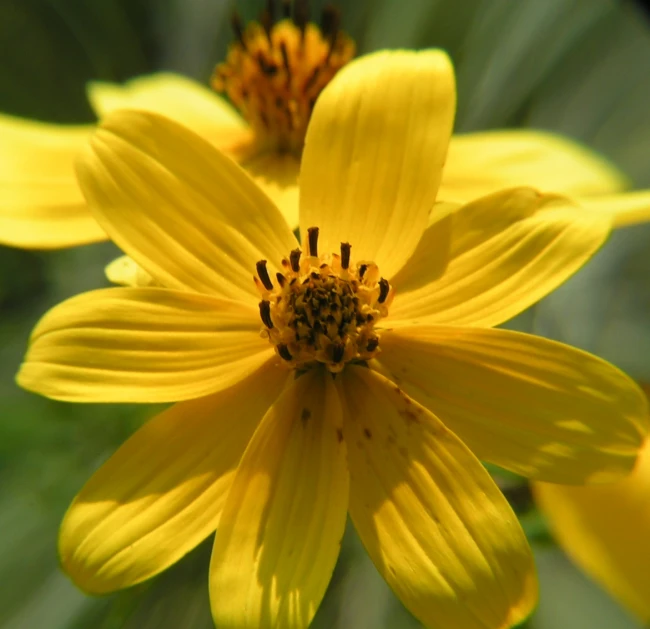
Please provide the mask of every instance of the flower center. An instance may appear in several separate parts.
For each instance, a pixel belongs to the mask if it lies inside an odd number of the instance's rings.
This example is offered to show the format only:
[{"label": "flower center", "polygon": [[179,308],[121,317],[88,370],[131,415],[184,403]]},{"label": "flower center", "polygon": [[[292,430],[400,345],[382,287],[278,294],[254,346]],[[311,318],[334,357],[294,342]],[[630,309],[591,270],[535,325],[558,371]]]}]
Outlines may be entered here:
[{"label": "flower center", "polygon": [[317,363],[323,363],[331,373],[340,372],[348,362],[369,360],[379,353],[379,336],[375,327],[379,320],[387,315],[393,292],[387,280],[380,278],[378,265],[366,261],[355,264],[351,261],[351,244],[341,243],[340,254],[318,255],[318,227],[308,229],[308,255],[302,256],[301,249],[295,249],[282,261],[283,273],[276,273],[276,284],[270,279],[265,260],[258,261],[255,282],[262,296],[259,308],[263,324],[262,333],[275,347],[277,354],[287,366],[296,369],[306,369]]},{"label": "flower center", "polygon": [[320,27],[308,21],[308,0],[296,0],[292,9],[291,0],[283,0],[282,5],[283,19],[275,24],[275,1],[269,0],[259,22],[251,22],[244,28],[238,15],[232,16],[236,41],[231,45],[225,62],[217,66],[212,78],[212,86],[216,91],[225,93],[251,125],[257,140],[263,147],[299,154],[303,146],[307,125],[318,95],[334,76],[355,54],[354,42],[340,30],[340,15],[332,6],[323,9]]}]

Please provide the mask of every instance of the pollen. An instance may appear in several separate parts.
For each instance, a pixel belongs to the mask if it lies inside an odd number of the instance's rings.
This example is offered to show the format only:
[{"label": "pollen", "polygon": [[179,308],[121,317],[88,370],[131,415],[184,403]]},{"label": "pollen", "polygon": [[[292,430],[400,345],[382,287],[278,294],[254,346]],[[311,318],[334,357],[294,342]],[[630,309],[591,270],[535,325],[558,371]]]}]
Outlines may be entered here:
[{"label": "pollen", "polygon": [[351,244],[342,242],[339,253],[318,255],[318,227],[308,229],[308,250],[304,256],[300,249],[293,250],[288,257],[282,260],[282,270],[272,278],[268,271],[266,259],[257,263],[255,283],[262,297],[259,306],[263,337],[268,338],[282,362],[289,368],[304,370],[321,363],[332,373],[339,373],[347,363],[368,361],[379,353],[379,322],[386,316],[394,293],[387,280],[381,278],[378,266],[370,261],[353,262]]},{"label": "pollen", "polygon": [[234,42],[230,47],[226,61],[215,68],[211,83],[215,90],[225,94],[248,121],[261,147],[300,155],[307,127],[317,97],[334,76],[355,54],[355,44],[340,28],[340,14],[332,7],[326,7],[322,12],[320,26],[308,20],[308,0],[285,1],[281,3],[282,20],[276,22],[276,1],[269,0],[259,22],[251,22],[245,28],[237,13],[233,17]]}]

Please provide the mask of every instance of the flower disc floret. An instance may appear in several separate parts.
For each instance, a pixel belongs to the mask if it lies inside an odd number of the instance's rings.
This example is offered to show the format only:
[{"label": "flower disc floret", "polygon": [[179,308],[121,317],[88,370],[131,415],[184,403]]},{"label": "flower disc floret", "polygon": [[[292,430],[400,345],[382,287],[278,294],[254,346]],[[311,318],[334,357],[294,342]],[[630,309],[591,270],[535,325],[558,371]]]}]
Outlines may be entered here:
[{"label": "flower disc floret", "polygon": [[340,28],[340,14],[331,6],[323,10],[320,26],[308,21],[308,4],[304,0],[295,4],[291,20],[291,3],[283,2],[284,19],[274,24],[273,7],[269,6],[264,12],[259,22],[251,22],[245,28],[237,14],[232,18],[236,41],[231,45],[226,62],[219,64],[212,77],[212,85],[215,90],[226,94],[247,120],[253,129],[258,142],[276,150],[298,153],[302,150],[308,122],[318,95],[334,76],[355,54],[355,44]]},{"label": "flower disc floret", "polygon": [[387,280],[381,278],[378,266],[370,261],[351,263],[351,244],[341,243],[340,253],[318,255],[318,227],[308,229],[309,254],[303,257],[300,249],[295,249],[282,262],[283,271],[276,274],[276,284],[271,280],[265,259],[258,262],[255,282],[263,298],[259,305],[260,315],[263,323],[262,334],[274,345],[278,355],[289,368],[304,370],[317,363],[323,363],[331,373],[341,372],[346,363],[367,361],[379,354],[379,335],[375,325],[387,315],[389,304],[394,295]]}]

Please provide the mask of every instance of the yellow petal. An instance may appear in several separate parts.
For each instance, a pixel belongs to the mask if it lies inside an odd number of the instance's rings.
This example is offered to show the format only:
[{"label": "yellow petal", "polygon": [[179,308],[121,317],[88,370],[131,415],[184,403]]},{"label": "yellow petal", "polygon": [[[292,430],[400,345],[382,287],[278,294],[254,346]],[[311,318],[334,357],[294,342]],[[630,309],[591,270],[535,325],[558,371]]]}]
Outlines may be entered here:
[{"label": "yellow petal", "polygon": [[0,244],[25,248],[50,249],[72,246],[105,240],[108,236],[100,227],[88,209],[76,181],[73,165],[75,157],[87,142],[92,130],[92,126],[64,126],[31,121],[0,115],[0,233]]},{"label": "yellow petal", "polygon": [[269,271],[274,272],[291,249],[297,246],[296,240],[280,212],[239,166],[189,131],[171,120],[145,112],[120,111],[109,116],[95,135],[78,166],[80,185],[96,213],[98,220],[121,249],[163,286],[209,293],[228,298],[258,300],[258,294],[253,282],[255,263],[261,259],[269,259]]},{"label": "yellow petal", "polygon": [[647,401],[636,383],[612,365],[590,354],[547,339],[505,330],[438,326],[413,326],[381,334],[379,363],[399,381],[401,387],[445,422],[480,458],[532,478],[564,483],[609,482],[631,472],[641,444],[649,429]]},{"label": "yellow petal", "polygon": [[105,273],[108,280],[115,284],[124,286],[141,287],[151,287],[156,286],[155,280],[131,259],[127,256],[120,256],[107,265],[105,269]]},{"label": "yellow petal", "polygon": [[329,583],[339,551],[346,519],[348,496],[348,478],[344,446],[340,429],[340,406],[329,374],[319,370],[313,370],[296,379],[269,410],[259,426],[242,458],[225,505],[215,542],[210,571],[210,589],[213,617],[217,626],[257,629],[275,627],[290,629],[308,627]]},{"label": "yellow petal", "polygon": [[265,152],[243,160],[239,162],[240,164],[264,191],[280,210],[292,231],[298,227],[298,175],[300,167],[300,162],[295,156],[289,153]]},{"label": "yellow petal", "polygon": [[570,195],[592,195],[616,192],[629,186],[624,175],[602,157],[568,138],[542,131],[526,130],[502,130],[459,135],[452,137],[439,195],[440,200],[465,203],[505,188],[519,186],[530,186]]},{"label": "yellow petal", "polygon": [[611,224],[607,216],[587,212],[553,195],[543,195],[529,188],[515,188],[484,197],[460,208],[454,213],[449,260],[446,270],[441,278],[419,289],[396,294],[390,313],[393,325],[399,325],[397,320],[464,325],[495,326],[516,315],[552,291],[585,264],[607,238]]},{"label": "yellow petal", "polygon": [[102,593],[130,586],[148,578],[170,566],[215,530],[238,462],[259,421],[278,395],[288,374],[272,365],[268,365],[233,387],[211,396],[179,403],[152,419],[133,435],[93,476],[74,500],[63,521],[60,534],[59,551],[63,567],[77,584],[87,592]]},{"label": "yellow petal", "polygon": [[300,225],[304,243],[308,227],[320,226],[322,250],[338,252],[341,240],[350,242],[355,260],[374,260],[387,278],[394,275],[412,254],[427,224],[427,217],[435,201],[453,122],[455,107],[455,89],[453,69],[446,54],[438,49],[420,52],[393,51],[377,53],[360,58],[342,69],[321,94],[316,104],[307,133],[300,178]]},{"label": "yellow petal", "polygon": [[630,477],[618,483],[591,487],[568,487],[536,482],[533,487],[536,502],[550,523],[555,537],[565,551],[582,569],[599,583],[646,625],[650,620],[650,580],[647,575],[650,557],[650,440],[645,445],[634,472]]},{"label": "yellow petal", "polygon": [[412,291],[429,284],[442,276],[449,261],[454,217],[454,213],[458,208],[457,204],[445,203],[436,203],[429,217],[429,225],[425,230],[414,252],[407,262],[390,281],[391,286],[399,293]]},{"label": "yellow petal", "polygon": [[157,288],[111,288],[86,293],[72,298],[55,307],[44,316],[33,331],[28,352],[17,378],[22,387],[54,399],[79,402],[170,402],[199,397],[227,388],[253,372],[275,355],[268,342],[260,337],[259,313],[252,307],[231,301]]},{"label": "yellow petal", "polygon": [[587,211],[594,211],[601,212],[612,217],[613,224],[617,227],[622,227],[629,226],[650,221],[650,190],[642,190],[618,194],[593,197],[584,197],[580,199],[580,203],[585,207]]},{"label": "yellow petal", "polygon": [[378,569],[409,610],[426,626],[438,629],[506,629],[527,617],[536,601],[537,585],[531,552],[515,515],[485,469],[461,441],[427,410],[406,396],[394,383],[369,369],[349,366],[338,382],[343,406],[344,432],[350,467],[350,513],[359,535]]},{"label": "yellow petal", "polygon": [[102,118],[119,109],[141,110],[158,113],[177,121],[200,135],[205,139],[224,151],[252,140],[247,124],[231,105],[224,99],[208,88],[193,80],[173,73],[159,73],[135,78],[123,84],[96,82],[89,83],[87,89],[89,100],[98,117]]}]

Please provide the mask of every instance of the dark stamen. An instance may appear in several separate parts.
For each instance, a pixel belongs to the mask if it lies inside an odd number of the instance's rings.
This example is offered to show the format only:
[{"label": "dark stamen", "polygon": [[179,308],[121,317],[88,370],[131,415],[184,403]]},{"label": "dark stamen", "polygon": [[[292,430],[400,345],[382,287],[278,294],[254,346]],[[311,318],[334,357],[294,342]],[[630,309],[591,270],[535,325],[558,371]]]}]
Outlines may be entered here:
[{"label": "dark stamen", "polygon": [[272,329],[274,327],[271,319],[270,306],[270,302],[265,300],[264,300],[259,303],[259,310],[261,319],[264,324],[268,329]]},{"label": "dark stamen", "polygon": [[338,37],[340,26],[340,13],[336,8],[329,6],[323,10],[321,21],[321,29],[324,36],[329,40],[329,49],[325,61],[326,64],[328,64],[333,53]]},{"label": "dark stamen", "polygon": [[268,40],[269,44],[273,45],[272,44],[271,32],[273,27],[273,19],[272,14],[267,6],[261,13],[260,22],[264,30]]},{"label": "dark stamen", "polygon": [[351,250],[351,244],[343,242],[341,244],[341,265],[342,269],[347,270],[349,267],[350,256]]},{"label": "dark stamen", "polygon": [[339,364],[343,359],[345,350],[345,346],[341,343],[334,343],[332,350],[332,361]]},{"label": "dark stamen", "polygon": [[290,82],[291,78],[291,70],[286,44],[283,40],[280,44],[280,48],[282,56],[283,62],[284,67],[287,74],[287,82]]},{"label": "dark stamen", "polygon": [[318,245],[319,227],[311,227],[307,229],[308,233],[309,255],[314,257],[318,257]]},{"label": "dark stamen", "polygon": [[332,5],[328,5],[323,8],[321,15],[320,27],[323,35],[326,38],[337,32],[340,26],[340,12]]},{"label": "dark stamen", "polygon": [[283,288],[286,282],[286,278],[282,273],[278,272],[276,273],[276,277],[280,286]]},{"label": "dark stamen", "polygon": [[301,249],[293,249],[290,254],[290,262],[291,268],[294,272],[298,273],[300,269],[300,265]]},{"label": "dark stamen", "polygon": [[260,260],[256,265],[256,267],[259,278],[264,286],[268,290],[273,290],[273,284],[271,280],[266,266],[267,262],[266,260]]},{"label": "dark stamen", "polygon": [[379,339],[376,337],[370,339],[366,347],[366,351],[371,352],[372,352],[377,348],[379,343]]},{"label": "dark stamen", "polygon": [[244,26],[241,18],[237,12],[233,12],[231,19],[231,25],[236,38],[244,50],[248,51],[247,46],[244,39]]},{"label": "dark stamen", "polygon": [[359,278],[363,278],[364,275],[367,270],[368,266],[367,264],[361,264],[358,271]]},{"label": "dark stamen", "polygon": [[378,303],[384,303],[388,295],[390,288],[389,282],[385,278],[381,278],[379,282],[380,289],[380,293],[378,299]]},{"label": "dark stamen", "polygon": [[292,0],[282,0],[282,12],[283,18],[290,18],[291,14],[291,6]]},{"label": "dark stamen", "polygon": [[268,62],[265,57],[261,51],[256,55],[256,60],[262,71],[265,75],[269,76],[273,76],[278,72],[278,67],[272,62]]},{"label": "dark stamen", "polygon": [[319,75],[321,71],[321,66],[316,66],[311,73],[304,85],[303,90],[304,93],[307,93],[316,82]]},{"label": "dark stamen", "polygon": [[303,38],[306,27],[309,20],[309,13],[308,0],[295,0],[294,9],[293,20],[295,24],[301,31]]},{"label": "dark stamen", "polygon": [[277,349],[279,356],[285,360],[290,361],[293,359],[291,358],[293,358],[286,345],[282,344],[278,344],[280,345],[277,345]]},{"label": "dark stamen", "polygon": [[276,11],[276,4],[275,0],[267,0],[266,7],[266,11],[270,16],[272,21],[276,20],[275,19]]}]

